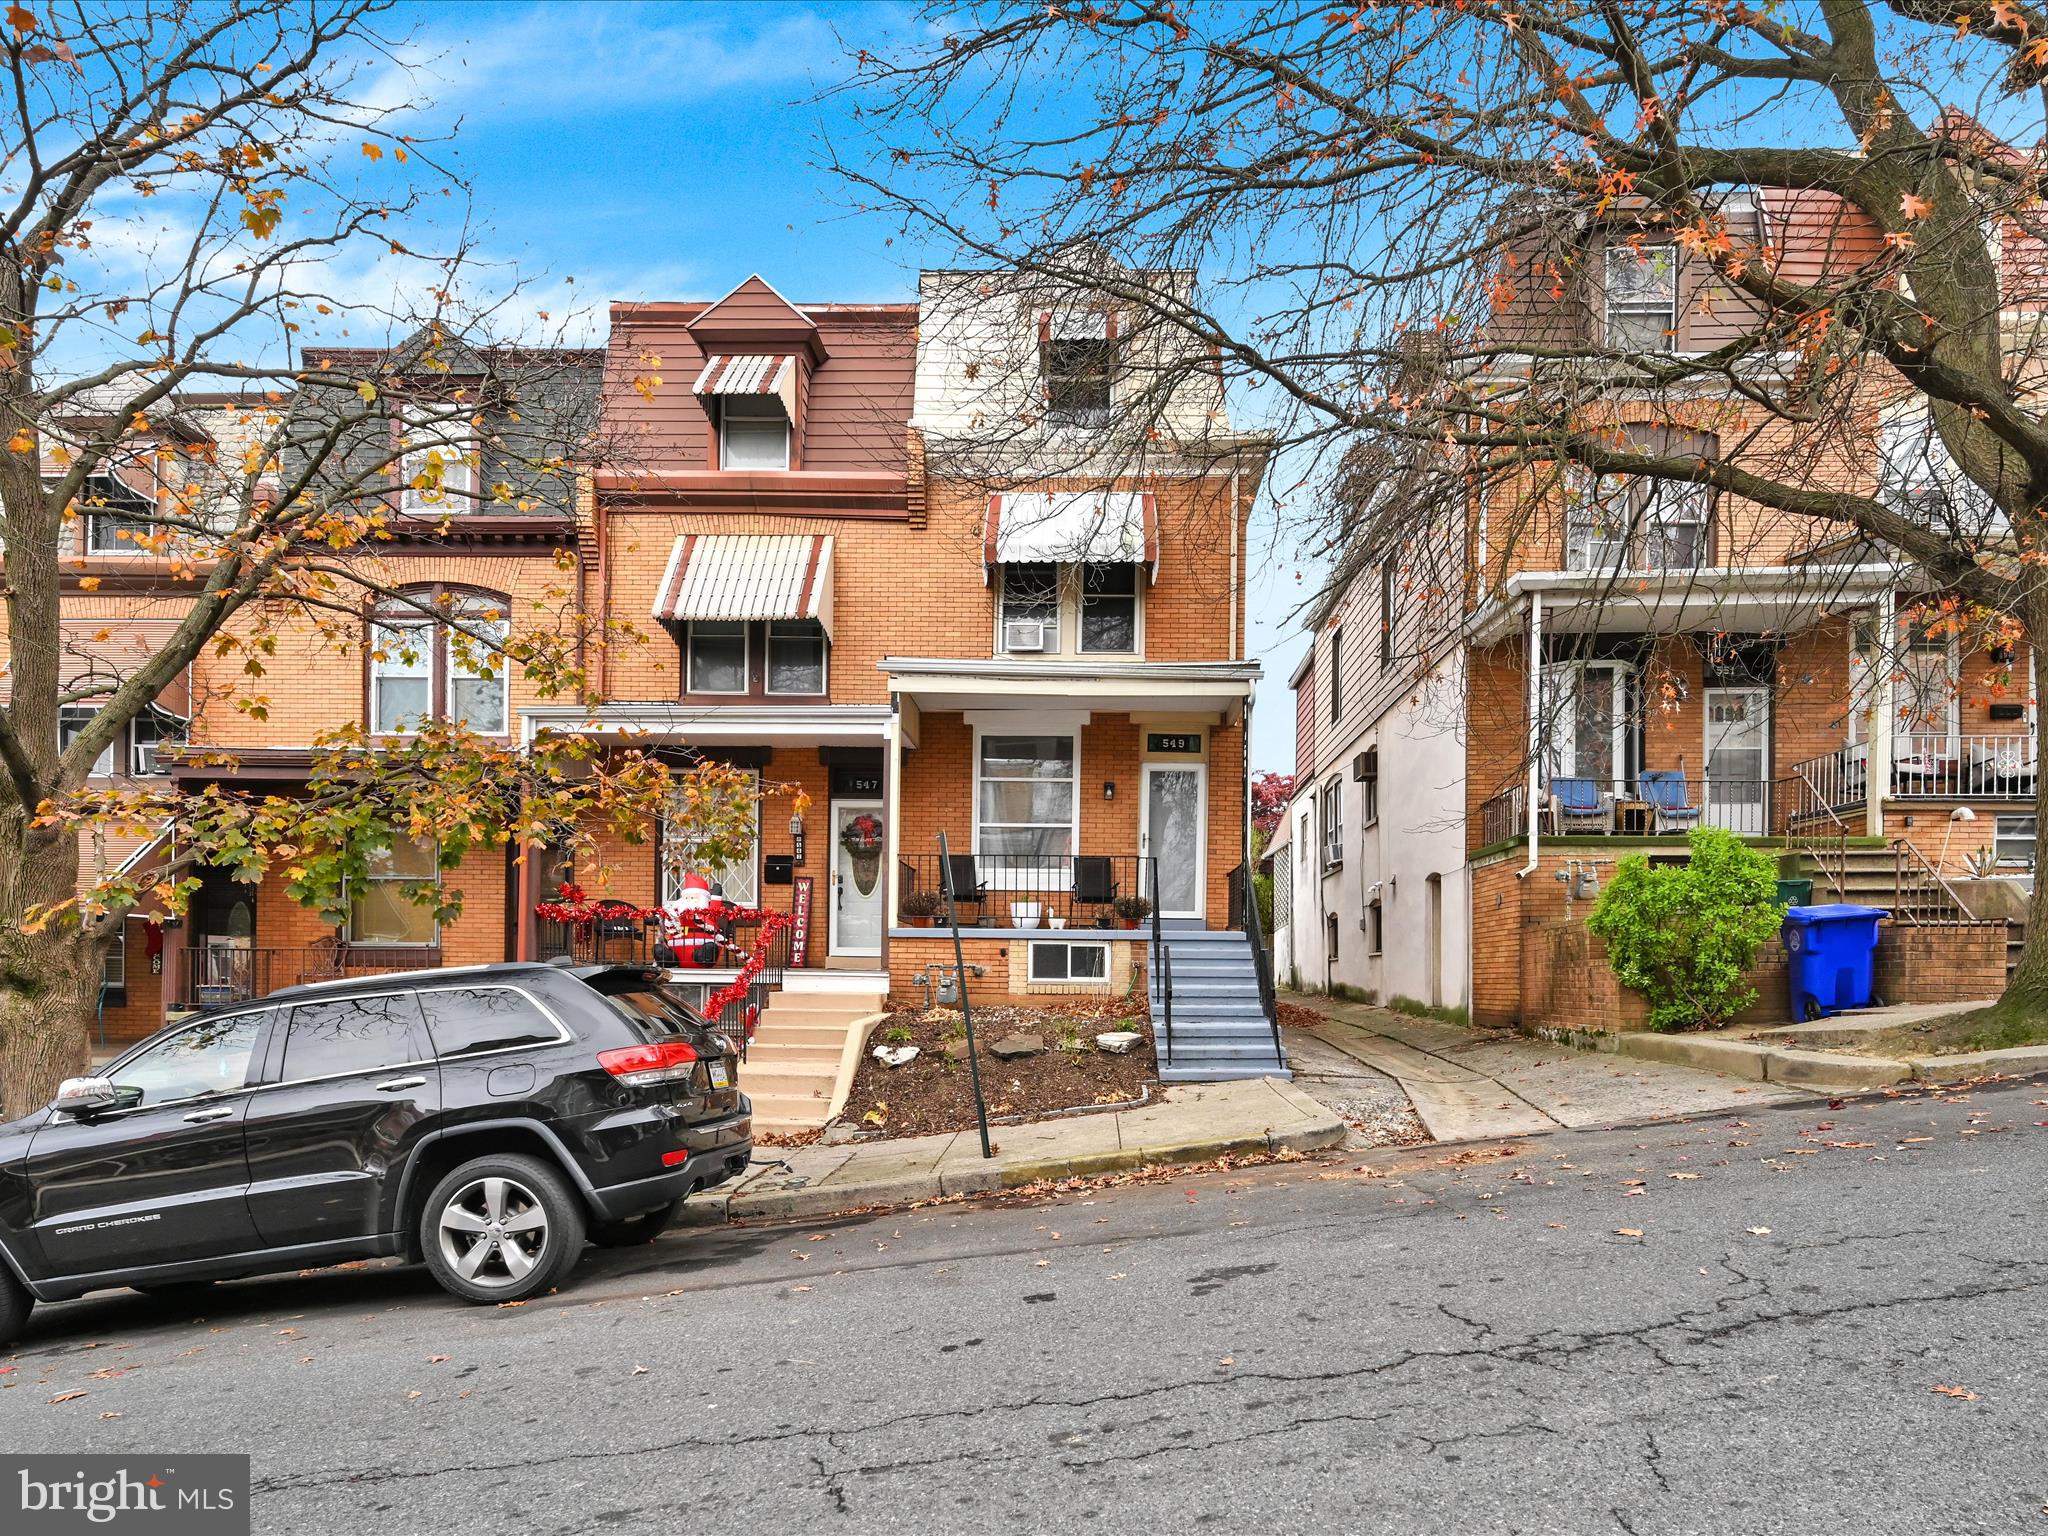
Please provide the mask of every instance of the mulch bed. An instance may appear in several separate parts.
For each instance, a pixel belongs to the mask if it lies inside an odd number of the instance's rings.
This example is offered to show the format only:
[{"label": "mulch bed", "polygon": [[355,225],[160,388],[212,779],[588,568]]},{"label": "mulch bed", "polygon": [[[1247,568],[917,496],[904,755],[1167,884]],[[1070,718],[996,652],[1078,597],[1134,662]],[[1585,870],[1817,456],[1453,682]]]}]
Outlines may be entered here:
[{"label": "mulch bed", "polygon": [[[1050,1008],[975,1007],[973,1016],[983,1090],[991,1117],[1032,1117],[1075,1107],[1139,1102],[1158,1073],[1142,999],[1075,999]],[[972,1128],[977,1124],[969,1062],[945,1056],[946,1043],[965,1039],[958,1010],[938,1008],[925,1012],[901,1010],[874,1027],[842,1115],[848,1126],[875,1138],[910,1137]],[[1040,1035],[1047,1048],[1037,1055],[1006,1061],[993,1055],[992,1044],[1019,1032]],[[1145,1038],[1126,1055],[1109,1054],[1094,1047],[1095,1034],[1119,1028],[1136,1030]],[[919,1057],[899,1068],[887,1068],[871,1054],[876,1045],[917,1045]],[[1062,1033],[1077,1034],[1086,1047],[1068,1051],[1059,1044]],[[896,1030],[908,1030],[909,1040],[888,1038]]]}]

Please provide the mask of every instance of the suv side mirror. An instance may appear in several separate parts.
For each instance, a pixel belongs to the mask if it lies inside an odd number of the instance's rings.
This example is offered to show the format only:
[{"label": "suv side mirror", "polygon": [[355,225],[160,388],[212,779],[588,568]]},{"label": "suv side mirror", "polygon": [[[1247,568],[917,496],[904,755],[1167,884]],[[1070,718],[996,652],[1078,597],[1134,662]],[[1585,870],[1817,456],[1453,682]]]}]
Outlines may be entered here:
[{"label": "suv side mirror", "polygon": [[116,1087],[110,1079],[103,1077],[77,1077],[62,1080],[52,1105],[57,1112],[77,1116],[85,1115],[116,1106],[119,1097]]}]

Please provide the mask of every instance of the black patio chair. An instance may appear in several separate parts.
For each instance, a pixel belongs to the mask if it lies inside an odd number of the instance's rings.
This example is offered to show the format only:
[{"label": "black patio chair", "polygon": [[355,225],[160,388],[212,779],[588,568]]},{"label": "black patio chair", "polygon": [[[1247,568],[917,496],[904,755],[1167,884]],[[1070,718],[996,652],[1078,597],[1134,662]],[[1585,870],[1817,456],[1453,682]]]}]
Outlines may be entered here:
[{"label": "black patio chair", "polygon": [[1072,899],[1076,908],[1085,907],[1104,908],[1114,902],[1118,894],[1118,884],[1114,876],[1113,860],[1108,856],[1077,856],[1073,861]]},{"label": "black patio chair", "polygon": [[974,905],[980,918],[987,899],[987,884],[979,878],[976,856],[970,854],[952,854],[946,856],[955,910],[964,905]]}]

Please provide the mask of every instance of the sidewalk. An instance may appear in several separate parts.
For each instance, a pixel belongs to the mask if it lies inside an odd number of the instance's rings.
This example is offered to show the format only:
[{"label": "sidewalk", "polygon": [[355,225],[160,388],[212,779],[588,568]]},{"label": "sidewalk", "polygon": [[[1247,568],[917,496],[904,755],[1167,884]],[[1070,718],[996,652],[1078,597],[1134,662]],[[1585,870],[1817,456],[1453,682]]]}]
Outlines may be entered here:
[{"label": "sidewalk", "polygon": [[1338,1117],[1294,1085],[1273,1079],[1174,1085],[1145,1107],[990,1128],[996,1156],[982,1159],[978,1131],[789,1149],[757,1148],[754,1169],[740,1180],[690,1199],[679,1221],[710,1225],[729,1220],[794,1220],[862,1208],[1019,1187],[1043,1180],[1099,1174],[1152,1164],[1199,1162],[1229,1155],[1305,1152],[1343,1142],[1347,1128]]},{"label": "sidewalk", "polygon": [[1738,1111],[1811,1096],[1794,1089],[1757,1081],[1743,1081],[1681,1064],[1634,1059],[1536,1040],[1510,1033],[1475,1030],[1318,995],[1285,994],[1282,1000],[1324,1015],[1322,1024],[1287,1033],[1305,1035],[1393,1078],[1406,1092],[1434,1140],[1450,1142],[1639,1123],[1729,1110]]}]

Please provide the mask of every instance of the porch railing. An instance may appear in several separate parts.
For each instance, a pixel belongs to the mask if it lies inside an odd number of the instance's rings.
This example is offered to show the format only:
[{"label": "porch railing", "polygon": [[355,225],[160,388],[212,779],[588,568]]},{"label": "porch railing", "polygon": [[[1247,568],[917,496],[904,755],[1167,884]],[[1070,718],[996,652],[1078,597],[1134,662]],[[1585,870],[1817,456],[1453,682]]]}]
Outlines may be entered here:
[{"label": "porch railing", "polygon": [[[1145,898],[1157,912],[1153,858],[1135,855],[954,854],[956,903],[963,926],[1015,926],[1018,915],[1012,907],[1036,906],[1037,927],[1050,927],[1055,918],[1066,928],[1119,927],[1114,903],[1120,898]],[[897,902],[913,892],[942,892],[942,855],[934,854],[905,855],[899,862]]]},{"label": "porch railing", "polygon": [[1519,783],[1485,801],[1481,808],[1482,846],[1490,846],[1524,836],[1527,828],[1527,785]]},{"label": "porch railing", "polygon": [[[2035,794],[2038,752],[2032,736],[2006,734],[1902,733],[1894,738],[1889,799],[1966,799],[2031,801]],[[1845,810],[1867,802],[1869,743],[1853,743],[1795,765],[1793,772],[1810,780],[1818,797],[1832,810]]]},{"label": "porch railing", "polygon": [[[706,939],[676,945],[666,936],[658,919],[619,918],[579,924],[538,923],[536,957],[546,961],[564,957],[578,964],[645,965],[680,970],[736,970],[758,941],[758,923],[726,924],[720,929],[723,942]],[[762,979],[778,984],[790,962],[792,930],[784,927],[769,941]]]},{"label": "porch railing", "polygon": [[377,946],[336,944],[284,947],[200,947],[176,951],[169,979],[168,1005],[181,1008],[206,1008],[249,1001],[287,987],[323,980],[437,968],[443,963],[439,946]]}]

